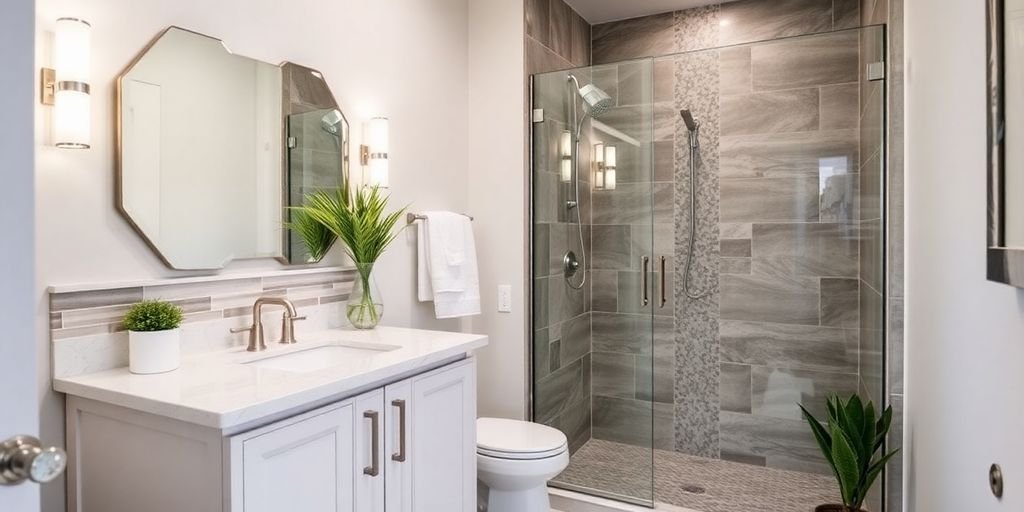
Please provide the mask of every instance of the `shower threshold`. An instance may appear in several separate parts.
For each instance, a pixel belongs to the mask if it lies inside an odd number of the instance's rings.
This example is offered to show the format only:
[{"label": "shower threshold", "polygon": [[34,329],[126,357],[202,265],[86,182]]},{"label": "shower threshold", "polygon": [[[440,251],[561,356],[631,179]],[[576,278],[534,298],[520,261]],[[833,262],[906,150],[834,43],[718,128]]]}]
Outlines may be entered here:
[{"label": "shower threshold", "polygon": [[774,512],[806,512],[821,504],[838,502],[839,498],[833,478],[829,475],[783,470],[722,460],[697,457],[665,450],[654,450],[654,468],[651,467],[650,449],[608,441],[592,439],[574,453],[568,468],[551,483],[575,490],[598,489],[604,494],[649,501],[652,479],[654,484],[656,503],[703,512],[733,512],[749,510],[770,510]]}]

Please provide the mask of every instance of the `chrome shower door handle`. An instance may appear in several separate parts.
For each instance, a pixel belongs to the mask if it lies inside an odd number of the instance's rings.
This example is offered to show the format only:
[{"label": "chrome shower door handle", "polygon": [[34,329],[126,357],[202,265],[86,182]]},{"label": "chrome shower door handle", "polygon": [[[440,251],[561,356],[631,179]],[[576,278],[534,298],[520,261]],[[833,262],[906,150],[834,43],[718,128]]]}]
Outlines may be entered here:
[{"label": "chrome shower door handle", "polygon": [[641,281],[641,286],[642,290],[641,297],[641,306],[645,307],[649,304],[648,285],[648,278],[650,258],[646,255],[641,257],[642,276]]},{"label": "chrome shower door handle", "polygon": [[367,411],[363,413],[363,417],[371,420],[371,465],[363,468],[363,473],[372,477],[378,476],[380,472],[380,454],[379,413],[376,411]]},{"label": "chrome shower door handle", "polygon": [[666,291],[666,256],[660,256],[660,301],[659,308],[664,308],[667,302]]},{"label": "chrome shower door handle", "polygon": [[407,458],[406,439],[406,401],[401,399],[396,399],[391,402],[391,405],[398,408],[399,416],[399,452],[392,454],[391,459],[396,462],[405,462]]}]

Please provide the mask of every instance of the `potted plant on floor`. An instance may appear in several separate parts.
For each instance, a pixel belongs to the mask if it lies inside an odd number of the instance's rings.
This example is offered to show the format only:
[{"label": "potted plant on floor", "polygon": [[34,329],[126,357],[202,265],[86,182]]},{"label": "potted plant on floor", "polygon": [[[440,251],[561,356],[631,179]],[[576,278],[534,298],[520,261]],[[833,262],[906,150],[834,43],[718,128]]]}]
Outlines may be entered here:
[{"label": "potted plant on floor", "polygon": [[845,402],[834,394],[826,399],[828,421],[820,423],[803,405],[799,405],[823,454],[838,482],[843,504],[827,504],[816,507],[816,512],[865,512],[861,508],[869,490],[887,462],[896,454],[898,449],[878,457],[890,428],[892,417],[892,407],[888,407],[878,417],[871,401],[864,404],[858,396],[854,395]]},{"label": "potted plant on floor", "polygon": [[[396,237],[401,230],[394,230],[406,208],[390,213],[386,213],[388,197],[382,194],[377,186],[360,188],[351,198],[344,188],[334,193],[320,191],[307,196],[303,206],[291,208],[298,216],[320,224],[344,244],[346,254],[352,259],[356,267],[357,278],[346,304],[346,316],[353,326],[360,329],[371,329],[379,323],[383,314],[383,305],[374,277],[374,266],[378,258]],[[297,230],[309,247],[316,241],[305,239],[307,232],[315,234],[316,230]]]},{"label": "potted plant on floor", "polygon": [[141,374],[151,374],[168,372],[176,369],[180,363],[180,327],[183,317],[181,308],[169,302],[155,300],[141,302],[132,306],[124,317],[123,324],[129,332],[129,368],[132,373]]}]

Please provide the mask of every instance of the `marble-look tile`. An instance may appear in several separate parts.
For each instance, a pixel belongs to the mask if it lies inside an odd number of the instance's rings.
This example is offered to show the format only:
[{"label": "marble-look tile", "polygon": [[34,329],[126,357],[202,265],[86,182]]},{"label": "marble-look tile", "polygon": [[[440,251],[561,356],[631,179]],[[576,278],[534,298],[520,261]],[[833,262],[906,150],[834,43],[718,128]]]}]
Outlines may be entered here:
[{"label": "marble-look tile", "polygon": [[721,361],[764,366],[826,372],[858,373],[858,337],[857,330],[815,326],[806,326],[721,320]]},{"label": "marble-look tile", "polygon": [[758,134],[763,133],[802,132],[817,130],[819,126],[819,90],[814,88],[723,96],[721,100],[721,132],[723,136]]},{"label": "marble-look tile", "polygon": [[593,63],[600,64],[637,58],[669,54],[675,52],[675,24],[674,16],[672,12],[662,14],[595,25],[592,29],[592,55]]},{"label": "marble-look tile", "polygon": [[819,321],[819,285],[817,277],[748,275],[721,275],[721,319],[790,324],[817,325]]},{"label": "marble-look tile", "polygon": [[859,128],[859,84],[854,83],[820,87],[820,108],[821,112],[820,125],[821,130]]},{"label": "marble-look tile", "polygon": [[860,244],[859,253],[861,279],[869,286],[880,292],[883,285],[884,264],[883,263],[884,257],[883,253],[884,245],[881,219],[875,219],[866,221],[862,221],[859,227],[860,237]]},{"label": "marble-look tile", "polygon": [[648,355],[637,355],[635,359],[636,395],[637,399],[669,404],[674,402],[674,368],[676,357],[676,349],[675,344],[669,341],[673,336],[673,321],[659,321],[654,326],[655,331],[662,331],[656,335],[653,347],[653,357]]},{"label": "marble-look tile", "polygon": [[723,411],[721,415],[721,449],[732,453],[763,457],[767,467],[828,474],[829,470],[805,421],[735,413]]},{"label": "marble-look tile", "polygon": [[720,253],[723,258],[749,258],[751,255],[751,239],[724,239],[720,241],[721,251]]},{"label": "marble-look tile", "polygon": [[870,157],[882,152],[885,140],[885,134],[884,91],[878,82],[870,82],[863,90],[870,91],[863,100],[863,111],[860,121],[860,150],[862,161],[867,166]]},{"label": "marble-look tile", "polygon": [[133,304],[143,299],[143,287],[131,287],[108,290],[100,290],[50,294],[50,310],[55,312],[68,310],[100,307],[116,305]]},{"label": "marble-look tile", "polygon": [[721,407],[723,411],[743,413],[750,413],[752,404],[751,367],[747,365],[725,363],[721,364]]},{"label": "marble-look tile", "polygon": [[591,62],[591,25],[577,13],[573,10],[572,15],[571,38],[571,62],[578,67],[589,66]]},{"label": "marble-look tile", "polygon": [[859,131],[852,129],[798,133],[765,134],[723,137],[721,141],[721,177],[732,178],[796,175],[817,177],[820,168],[824,165],[836,172],[856,172],[859,166]]},{"label": "marble-look tile", "polygon": [[653,169],[654,181],[661,182],[671,182],[674,178],[675,152],[675,139],[655,141],[653,145]]},{"label": "marble-look tile", "polygon": [[720,16],[721,7],[717,4],[675,11],[675,51],[682,52],[711,48],[719,46]]},{"label": "marble-look tile", "polygon": [[550,312],[550,298],[548,289],[549,287],[549,278],[544,277],[542,278],[537,278],[533,280],[533,310],[532,315],[534,327],[539,328],[550,326],[549,310]]},{"label": "marble-look tile", "polygon": [[835,174],[830,168],[822,167],[819,178],[820,188],[820,221],[851,224],[856,222],[859,214],[856,209],[858,205],[857,196],[860,178],[858,174],[841,173]]},{"label": "marble-look tile", "polygon": [[[131,305],[120,305],[68,310],[61,313],[61,325],[62,329],[109,324],[121,324]],[[210,297],[205,297],[174,300],[170,302],[182,309],[185,314],[210,311]],[[251,308],[252,301],[248,304]]]},{"label": "marble-look tile", "polygon": [[526,38],[526,60],[527,74],[535,74],[546,73],[554,71],[569,69],[574,67],[570,61],[562,57],[550,49],[539,42],[531,38]]},{"label": "marble-look tile", "polygon": [[859,356],[860,375],[866,389],[867,398],[881,404],[885,393],[883,387],[884,371],[883,352],[884,348],[883,323],[883,298],[874,290],[865,286],[860,286],[860,337]]},{"label": "marble-look tile", "polygon": [[592,317],[592,335],[593,351],[598,352],[613,352],[633,354],[650,354],[652,350],[652,323],[649,315],[606,313],[593,312]]},{"label": "marble-look tile", "polygon": [[617,307],[618,271],[607,271],[593,270],[590,275],[591,277],[592,299],[592,311],[609,312],[617,312]]},{"label": "marble-look tile", "polygon": [[653,101],[657,103],[662,103],[674,101],[675,64],[673,58],[662,58],[660,59],[655,59],[653,65],[653,79],[654,97]]},{"label": "marble-look tile", "polygon": [[728,2],[721,5],[721,25],[718,44],[722,46],[823,32],[832,30],[832,0],[777,0],[770,2],[758,0],[740,0],[735,2]]},{"label": "marble-look tile", "polygon": [[[653,429],[652,425],[660,421],[671,420],[671,406],[651,402],[600,396],[593,396],[593,438],[612,441],[650,448],[653,444],[660,446],[671,446],[671,433]],[[655,433],[666,437],[653,438]]]},{"label": "marble-look tile", "polygon": [[564,433],[568,439],[570,454],[574,453],[591,439],[591,414],[592,408],[590,399],[585,399],[572,404],[558,416],[554,420],[553,425]]},{"label": "marble-look tile", "polygon": [[593,84],[608,94],[614,100],[616,105],[619,105],[618,96],[619,79],[618,74],[618,64],[612,63],[613,64],[595,65],[591,69]]},{"label": "marble-look tile", "polygon": [[651,216],[653,207],[655,219],[670,219],[672,214],[672,197],[673,187],[671,183],[622,183],[614,190],[594,194],[593,201],[592,223],[596,225],[605,224],[650,224],[653,220]]},{"label": "marble-look tile", "polygon": [[641,266],[641,257],[646,255],[651,258],[651,269],[657,273],[658,257],[664,254],[667,258],[667,268],[671,269],[676,234],[671,224],[661,224],[647,225],[633,224],[631,228],[631,242],[632,248],[630,269],[639,271]]},{"label": "marble-look tile", "polygon": [[[355,281],[356,274],[354,270],[344,270],[336,272],[308,274],[300,274],[292,276],[288,276],[268,277],[263,279],[263,290],[272,290],[287,289],[324,284],[347,283]],[[235,287],[248,289],[248,284],[239,282],[231,285],[233,292]],[[215,296],[220,294],[217,292],[210,292],[210,294]],[[149,294],[149,288],[147,287],[146,293]]]},{"label": "marble-look tile", "polygon": [[584,371],[584,361],[589,357],[584,357],[563,366],[548,376],[537,381],[534,397],[535,420],[545,423],[550,421],[563,412],[572,404],[581,400],[590,395],[590,371]]},{"label": "marble-look tile", "polygon": [[858,177],[859,183],[859,212],[858,219],[863,220],[879,219],[882,215],[881,211],[883,190],[883,175],[882,164],[880,160],[880,153],[876,152],[866,159]]},{"label": "marble-look tile", "polygon": [[819,220],[819,211],[818,180],[816,176],[787,178],[725,179],[721,180],[721,210],[720,217],[722,222],[752,222],[815,221]]},{"label": "marble-look tile", "polygon": [[568,61],[572,62],[572,38],[573,16],[575,14],[571,7],[562,0],[550,0],[549,4],[550,8],[550,43],[549,47],[559,56]]},{"label": "marble-look tile", "polygon": [[[548,357],[549,373],[552,373],[560,369],[562,365],[561,354],[561,339],[554,339],[549,343],[548,352]],[[552,326],[551,330],[554,331],[556,327]]]},{"label": "marble-look tile", "polygon": [[631,354],[595,352],[592,355],[592,369],[593,373],[592,380],[592,391],[594,395],[633,399],[636,394],[634,369],[636,356]]},{"label": "marble-look tile", "polygon": [[755,366],[752,371],[752,410],[754,415],[800,420],[802,416],[798,404],[803,404],[815,417],[822,418],[826,416],[826,397],[831,394],[838,394],[845,397],[857,393],[859,377],[855,374],[829,373]]},{"label": "marble-look tile", "polygon": [[774,268],[783,269],[787,274],[813,276],[848,277],[858,277],[858,241],[856,236],[847,225],[823,223],[773,223],[771,224],[753,224],[753,234],[752,249],[755,264],[761,261],[766,262]]},{"label": "marble-look tile", "polygon": [[[619,92],[618,101],[618,106],[649,105],[654,102],[653,93],[655,86],[656,73],[651,60],[644,59],[637,61],[628,61],[618,65],[618,82],[617,87]],[[662,72],[660,77],[664,82],[666,78]],[[667,79],[672,79],[671,68]],[[664,99],[670,101],[671,95]]]},{"label": "marble-look tile", "polygon": [[550,364],[550,345],[549,332],[548,328],[533,330],[532,345],[532,363],[534,384],[539,380],[549,375],[556,368],[552,368]]},{"label": "marble-look tile", "polygon": [[720,223],[719,226],[721,239],[750,239],[752,235],[752,223]]},{"label": "marble-look tile", "polygon": [[550,0],[525,0],[525,15],[526,35],[536,40],[544,45],[550,45],[550,15],[549,11],[550,7]]},{"label": "marble-look tile", "polygon": [[560,347],[560,360],[562,364],[569,363],[578,359],[591,352],[591,318],[590,313],[586,313],[569,319],[563,322],[561,330]]},{"label": "marble-look tile", "polygon": [[581,315],[586,311],[585,295],[584,290],[577,290],[568,286],[564,279],[560,276],[553,276],[548,279],[549,314],[552,324],[558,322]]},{"label": "marble-look tile", "polygon": [[533,233],[533,245],[532,249],[533,257],[533,277],[540,277],[549,275],[552,271],[550,263],[550,224],[535,223],[532,227]]},{"label": "marble-look tile", "polygon": [[889,297],[888,336],[885,341],[888,357],[886,361],[888,367],[889,387],[889,393],[903,395],[904,389],[904,299],[900,297]]},{"label": "marble-look tile", "polygon": [[862,7],[862,16],[861,21],[862,25],[872,25],[884,23],[888,20],[888,0],[864,0]]},{"label": "marble-look tile", "polygon": [[859,281],[855,279],[822,278],[820,283],[821,289],[821,325],[833,327],[854,328],[859,328]]},{"label": "marble-look tile", "polygon": [[861,19],[860,6],[862,0],[833,0],[833,30],[841,30],[859,27]]},{"label": "marble-look tile", "polygon": [[[788,40],[757,45],[751,48],[752,70],[753,91],[776,90],[844,83],[857,82],[859,74],[860,37],[857,31],[850,31],[793,40]],[[756,2],[770,8],[771,4]]]},{"label": "marble-look tile", "polygon": [[719,95],[729,95],[750,93],[752,89],[751,76],[751,49],[748,45],[740,47],[724,48],[719,51],[720,67],[720,86]]},{"label": "marble-look tile", "polygon": [[734,274],[747,275],[751,274],[751,258],[726,258],[722,257],[720,261],[719,269],[721,274]]},{"label": "marble-look tile", "polygon": [[622,269],[627,269],[631,267],[631,227],[627,225],[594,225],[592,229],[592,239],[593,247],[591,255],[592,261],[592,268],[597,270]]},{"label": "marble-look tile", "polygon": [[902,452],[903,444],[903,427],[904,399],[903,395],[891,395],[890,400],[893,411],[893,420],[886,448],[888,450],[901,449],[901,453],[896,455],[887,466],[885,474],[886,482],[886,512],[902,512],[903,482],[903,462],[904,456]]}]

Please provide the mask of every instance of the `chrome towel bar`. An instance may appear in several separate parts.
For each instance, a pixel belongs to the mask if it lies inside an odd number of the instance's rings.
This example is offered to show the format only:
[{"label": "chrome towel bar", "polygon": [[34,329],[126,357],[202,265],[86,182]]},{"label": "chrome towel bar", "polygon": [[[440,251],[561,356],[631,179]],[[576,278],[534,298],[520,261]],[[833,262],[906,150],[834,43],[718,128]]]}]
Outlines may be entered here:
[{"label": "chrome towel bar", "polygon": [[[418,220],[425,220],[428,218],[424,215],[413,213],[407,213],[406,220],[407,218],[407,224],[411,224]],[[468,217],[471,221],[475,219],[471,216],[466,214],[460,214]]]}]

